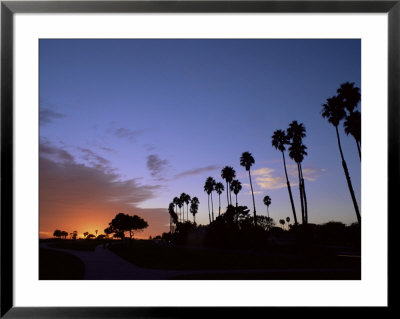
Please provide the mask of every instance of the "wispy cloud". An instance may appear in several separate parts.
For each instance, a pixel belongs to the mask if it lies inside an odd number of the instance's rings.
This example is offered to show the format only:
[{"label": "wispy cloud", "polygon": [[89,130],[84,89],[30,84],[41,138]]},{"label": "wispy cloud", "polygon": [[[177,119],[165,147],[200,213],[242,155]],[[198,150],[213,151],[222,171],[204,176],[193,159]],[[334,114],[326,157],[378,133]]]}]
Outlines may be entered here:
[{"label": "wispy cloud", "polygon": [[261,168],[253,171],[251,175],[255,176],[255,180],[258,186],[263,189],[279,189],[285,187],[286,187],[286,182],[284,176],[276,176],[275,170],[276,169],[264,167],[266,168]]},{"label": "wispy cloud", "polygon": [[164,178],[163,174],[168,165],[168,161],[160,159],[158,155],[154,154],[150,154],[152,155],[147,156],[147,166],[151,173],[152,177],[156,179],[157,180],[164,180]]},{"label": "wispy cloud", "polygon": [[141,134],[144,131],[142,130],[134,130],[122,127],[123,128],[120,128],[112,130],[112,133],[117,137],[121,138],[125,138],[129,140],[131,142],[136,142],[137,138],[137,136]]},{"label": "wispy cloud", "polygon": [[[262,189],[278,189],[286,187],[286,179],[284,175],[278,175],[275,169],[266,167],[252,171],[252,175],[255,176],[255,180],[258,186]],[[322,176],[326,169],[321,169],[310,167],[303,167],[303,175],[304,179],[311,182],[315,181]],[[287,167],[289,179],[292,186],[297,185],[298,176],[297,165],[288,165]]]},{"label": "wispy cloud", "polygon": [[209,166],[197,168],[190,170],[185,171],[178,174],[173,177],[176,178],[181,178],[186,176],[197,175],[201,174],[205,172],[217,170],[221,169],[221,167],[217,165],[209,165]]},{"label": "wispy cloud", "polygon": [[66,117],[66,115],[55,111],[50,109],[40,109],[39,114],[39,119],[40,125],[46,125],[52,123],[54,120]]},{"label": "wispy cloud", "polygon": [[111,169],[111,162],[103,157],[97,154],[91,150],[87,148],[83,148],[79,147],[78,148],[82,153],[82,158],[90,164],[90,166],[101,168],[109,170]]}]

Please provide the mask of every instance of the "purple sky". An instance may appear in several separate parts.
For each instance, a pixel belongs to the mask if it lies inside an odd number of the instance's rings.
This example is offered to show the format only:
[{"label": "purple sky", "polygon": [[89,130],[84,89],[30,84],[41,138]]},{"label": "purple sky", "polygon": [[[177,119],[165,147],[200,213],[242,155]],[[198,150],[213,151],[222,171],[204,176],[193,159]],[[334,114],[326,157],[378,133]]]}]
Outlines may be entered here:
[{"label": "purple sky", "polygon": [[[266,194],[271,197],[270,215],[275,221],[288,216],[293,219],[285,181],[281,154],[271,146],[271,136],[276,129],[286,129],[293,119],[303,123],[308,133],[304,140],[308,154],[303,162],[310,223],[321,223],[334,220],[348,224],[357,221],[341,164],[334,127],[321,117],[321,105],[346,81],[361,85],[361,40],[40,40],[40,192],[40,230],[43,236],[59,227],[69,231],[102,231],[117,212],[137,214],[149,221],[150,227],[142,236],[155,235],[168,230],[169,218],[166,209],[173,198],[184,192],[199,198],[200,204],[196,222],[208,224],[207,194],[203,190],[204,181],[209,175],[222,182],[220,171],[226,165],[233,166],[244,187],[238,197],[239,203],[251,208],[252,204],[247,171],[238,163],[242,152],[250,151],[255,159],[252,173],[257,213],[267,215],[262,199]],[[361,167],[354,139],[345,135],[341,126],[343,150],[360,208]],[[299,220],[300,206],[295,163],[286,156]],[[226,207],[226,193],[221,194],[222,207]],[[217,207],[217,198],[214,192],[214,211]]]}]

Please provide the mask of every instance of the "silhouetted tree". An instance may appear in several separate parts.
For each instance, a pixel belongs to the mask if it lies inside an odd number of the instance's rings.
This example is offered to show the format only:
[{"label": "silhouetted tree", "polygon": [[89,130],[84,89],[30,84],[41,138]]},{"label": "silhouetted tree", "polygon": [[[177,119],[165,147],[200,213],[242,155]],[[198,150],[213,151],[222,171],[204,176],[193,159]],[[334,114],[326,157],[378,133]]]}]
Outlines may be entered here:
[{"label": "silhouetted tree", "polygon": [[180,212],[180,219],[183,223],[184,219],[184,216],[182,216],[182,208],[184,201],[183,203],[182,194],[178,199],[178,205]]},{"label": "silhouetted tree", "polygon": [[178,209],[179,203],[180,201],[178,197],[174,197],[173,200],[173,202],[175,206],[176,210],[175,211],[177,215],[178,213]]},{"label": "silhouetted tree", "polygon": [[221,207],[220,196],[224,190],[224,185],[220,182],[219,182],[215,184],[215,190],[217,193],[219,197],[219,212],[218,216],[220,216]]},{"label": "silhouetted tree", "polygon": [[198,210],[199,201],[197,197],[193,197],[191,200],[191,204],[190,211],[191,212],[193,216],[193,220],[194,224],[196,224],[195,215],[197,214]]},{"label": "silhouetted tree", "polygon": [[187,207],[187,222],[189,219],[189,204],[191,200],[191,196],[187,194],[185,194],[184,202],[186,203]]},{"label": "silhouetted tree", "polygon": [[108,224],[113,227],[112,228],[115,234],[116,233],[128,231],[129,233],[130,239],[132,239],[134,230],[135,231],[141,231],[146,228],[148,227],[148,223],[143,219],[140,217],[136,215],[131,216],[127,214],[119,213],[115,216],[115,218]]},{"label": "silhouetted tree", "polygon": [[171,203],[170,203],[168,208],[168,212],[170,216],[170,234],[172,234],[172,222],[173,214],[175,214],[174,207],[175,206],[173,202]]},{"label": "silhouetted tree", "polygon": [[238,206],[238,202],[237,197],[238,193],[241,191],[242,187],[242,185],[240,181],[238,180],[232,180],[231,185],[232,191],[234,192],[236,199],[236,207]]},{"label": "silhouetted tree", "polygon": [[61,236],[65,238],[63,239],[66,239],[68,235],[68,232],[64,231],[61,231]]},{"label": "silhouetted tree", "polygon": [[231,204],[231,200],[230,193],[231,193],[230,188],[230,184],[232,180],[236,177],[236,173],[233,167],[227,166],[223,168],[221,172],[221,177],[226,181],[227,187],[227,202],[229,206]]},{"label": "silhouetted tree", "polygon": [[306,149],[308,148],[302,143],[302,139],[306,136],[305,131],[305,126],[301,123],[297,123],[297,121],[293,121],[289,126],[287,130],[287,135],[291,142],[289,149],[289,156],[296,162],[298,170],[299,178],[299,185],[300,195],[302,214],[302,223],[306,225],[308,221],[307,202],[304,181],[301,164],[304,158],[307,154]]},{"label": "silhouetted tree", "polygon": [[353,136],[356,142],[357,147],[360,159],[361,161],[361,113],[358,111],[354,111],[354,112],[347,116],[345,121],[344,124],[345,132],[348,136],[349,134]]},{"label": "silhouetted tree", "polygon": [[104,233],[105,233],[107,237],[113,233],[115,232],[113,230],[111,225],[110,227],[108,227],[104,229]]},{"label": "silhouetted tree", "polygon": [[248,171],[252,195],[253,203],[254,224],[256,225],[257,221],[256,216],[256,209],[255,205],[254,194],[252,184],[250,169],[251,167],[255,162],[255,161],[251,153],[247,152],[243,152],[241,157],[240,160],[240,165],[244,167],[245,167],[246,171]]},{"label": "silhouetted tree", "polygon": [[361,161],[361,152],[360,148],[361,136],[361,115],[359,111],[354,111],[361,99],[360,90],[358,87],[354,86],[354,83],[347,82],[342,84],[337,91],[338,97],[342,103],[344,108],[348,110],[349,114],[346,118],[346,122],[344,123],[346,135],[351,134],[355,138],[357,147],[359,155]]},{"label": "silhouetted tree", "polygon": [[97,236],[98,230],[96,228],[95,232],[96,238]]},{"label": "silhouetted tree", "polygon": [[271,200],[270,196],[266,195],[263,199],[263,203],[267,206],[267,211],[268,217],[270,217],[269,214],[269,207],[271,204]]},{"label": "silhouetted tree", "polygon": [[342,164],[350,193],[357,218],[359,224],[361,225],[361,217],[358,206],[355,196],[349,173],[345,159],[343,153],[341,145],[339,132],[338,128],[339,122],[343,119],[345,115],[345,111],[341,102],[341,99],[336,96],[328,98],[325,104],[321,105],[323,106],[322,113],[321,113],[323,117],[328,119],[328,122],[332,124],[335,127],[338,145],[342,161]]},{"label": "silhouetted tree", "polygon": [[290,218],[291,217],[287,217],[286,220],[287,224],[288,222],[288,226],[289,228]]},{"label": "silhouetted tree", "polygon": [[72,239],[75,240],[76,240],[78,235],[78,231],[76,230],[74,230],[72,235]]},{"label": "silhouetted tree", "polygon": [[277,150],[281,151],[283,159],[285,175],[286,176],[287,186],[291,204],[294,219],[295,225],[298,225],[295,207],[291,190],[290,183],[288,177],[285,158],[284,152],[286,149],[285,145],[289,145],[289,139],[286,134],[283,130],[277,130],[273,133],[272,140],[272,144]]},{"label": "silhouetted tree", "polygon": [[[216,183],[214,179],[212,177],[208,177],[205,183],[204,187],[204,191],[210,196],[211,194],[211,214],[209,218],[210,218],[210,223],[214,220],[213,205],[212,196],[212,192],[214,191]],[[212,219],[211,217],[212,215]]]},{"label": "silhouetted tree", "polygon": [[279,222],[282,226],[282,229],[284,229],[285,221],[284,219],[280,219]]},{"label": "silhouetted tree", "polygon": [[57,229],[53,232],[53,236],[59,238],[61,238],[62,234],[62,231]]},{"label": "silhouetted tree", "polygon": [[89,235],[89,232],[86,232],[83,234],[85,238]]},{"label": "silhouetted tree", "polygon": [[263,216],[258,215],[257,218],[257,226],[260,227],[266,231],[268,231],[271,229],[275,226],[275,223],[273,219],[269,217]]},{"label": "silhouetted tree", "polygon": [[184,205],[186,201],[186,199],[188,195],[185,193],[181,193],[180,198],[179,197],[182,206],[181,207],[183,206],[183,221],[185,220],[184,215],[185,217],[184,212]]}]

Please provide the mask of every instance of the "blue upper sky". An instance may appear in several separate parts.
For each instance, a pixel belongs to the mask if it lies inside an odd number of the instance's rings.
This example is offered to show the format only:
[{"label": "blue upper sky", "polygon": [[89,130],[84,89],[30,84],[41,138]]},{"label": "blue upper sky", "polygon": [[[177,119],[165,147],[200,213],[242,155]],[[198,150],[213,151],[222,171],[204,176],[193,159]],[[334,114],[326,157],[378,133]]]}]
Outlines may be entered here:
[{"label": "blue upper sky", "polygon": [[[104,183],[116,185],[132,185],[126,193],[147,191],[146,196],[120,197],[114,193],[109,196],[105,193],[98,201],[119,202],[114,211],[110,205],[110,217],[123,208],[128,213],[139,212],[146,219],[145,212],[167,207],[173,197],[185,192],[200,199],[200,209],[196,218],[199,223],[208,223],[207,196],[203,189],[204,181],[209,175],[222,182],[220,171],[225,165],[233,166],[244,187],[239,195],[239,203],[252,207],[248,176],[239,161],[242,152],[249,151],[256,158],[252,170],[257,212],[265,215],[267,211],[261,200],[267,194],[271,197],[270,215],[277,221],[292,215],[285,181],[281,154],[271,146],[271,136],[276,129],[286,129],[293,120],[303,123],[308,134],[304,140],[308,154],[303,163],[309,211],[309,222],[319,223],[335,220],[348,224],[357,221],[341,164],[334,127],[321,117],[321,105],[346,81],[361,85],[361,40],[40,40],[40,130],[41,144],[46,146],[47,158],[56,163],[69,158],[73,164],[109,177]],[[360,164],[354,139],[340,129],[343,148],[357,198],[360,206]],[[296,168],[293,161],[286,156],[298,215],[300,210]],[[221,196],[222,207],[226,207],[226,193]],[[170,221],[165,213],[162,218],[165,225]],[[217,197],[214,193],[214,211],[217,206]],[[61,183],[52,178],[45,183]]]}]

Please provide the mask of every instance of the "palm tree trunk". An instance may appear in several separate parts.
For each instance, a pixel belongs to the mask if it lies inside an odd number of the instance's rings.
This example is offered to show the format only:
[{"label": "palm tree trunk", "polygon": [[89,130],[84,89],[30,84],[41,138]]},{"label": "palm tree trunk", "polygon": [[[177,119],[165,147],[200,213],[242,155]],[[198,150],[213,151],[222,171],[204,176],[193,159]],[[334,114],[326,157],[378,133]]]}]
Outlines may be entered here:
[{"label": "palm tree trunk", "polygon": [[209,219],[211,225],[211,221],[210,206],[210,196],[208,193],[208,204],[209,218]]},{"label": "palm tree trunk", "polygon": [[297,163],[298,170],[299,184],[300,200],[301,204],[302,220],[302,224],[305,224],[305,220],[304,207],[303,198],[302,183],[301,179],[300,168],[299,163]]},{"label": "palm tree trunk", "polygon": [[188,215],[189,217],[188,212],[188,202],[187,204],[187,221],[189,221],[189,218]]},{"label": "palm tree trunk", "polygon": [[359,143],[356,139],[356,143],[359,155],[360,160],[361,162],[361,152]]},{"label": "palm tree trunk", "polygon": [[212,215],[212,220],[214,221],[213,205],[212,192],[211,193],[211,197],[212,211],[211,209]]},{"label": "palm tree trunk", "polygon": [[357,218],[359,225],[361,225],[361,217],[358,206],[355,196],[350,177],[348,170],[347,165],[344,158],[341,146],[339,132],[337,126],[336,127],[336,132],[338,143],[339,148],[342,161],[342,165],[344,170],[348,186],[350,192],[354,207]]},{"label": "palm tree trunk", "polygon": [[286,177],[288,190],[289,195],[292,208],[293,215],[295,224],[296,226],[298,225],[296,213],[294,203],[293,198],[289,181],[287,172],[285,159],[284,152],[282,152],[283,159],[284,165],[284,169]]},{"label": "palm tree trunk", "polygon": [[305,221],[307,225],[308,223],[308,211],[307,200],[305,188],[304,178],[302,172],[302,167],[300,162],[300,168],[302,184],[302,188],[304,203],[304,207]]},{"label": "palm tree trunk", "polygon": [[220,193],[219,195],[219,215],[217,216],[220,216],[220,211],[221,207],[220,200]]},{"label": "palm tree trunk", "polygon": [[232,204],[231,191],[232,193],[231,189],[230,185],[231,187],[231,183],[229,183],[229,190],[230,204]]},{"label": "palm tree trunk", "polygon": [[236,209],[238,207],[237,194],[235,194],[236,198]]},{"label": "palm tree trunk", "polygon": [[270,218],[269,213],[269,207],[267,205],[267,212],[268,218]]},{"label": "palm tree trunk", "polygon": [[252,184],[250,169],[249,170],[249,176],[251,188],[252,194],[253,203],[254,215],[254,222],[255,226],[257,225],[256,214],[255,202],[254,198],[254,194]]},{"label": "palm tree trunk", "polygon": [[227,206],[229,206],[229,194],[228,196],[229,192],[229,185],[227,180],[226,184],[227,186],[226,190],[227,188]]}]

